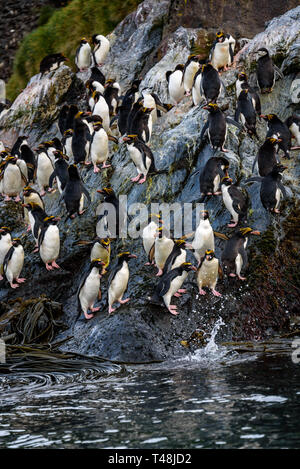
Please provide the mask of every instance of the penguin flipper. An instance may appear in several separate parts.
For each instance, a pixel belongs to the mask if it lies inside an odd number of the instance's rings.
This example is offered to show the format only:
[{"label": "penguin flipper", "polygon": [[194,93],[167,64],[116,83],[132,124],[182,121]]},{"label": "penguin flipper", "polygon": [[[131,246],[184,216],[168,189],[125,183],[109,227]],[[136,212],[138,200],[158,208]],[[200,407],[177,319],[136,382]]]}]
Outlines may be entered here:
[{"label": "penguin flipper", "polygon": [[221,239],[228,241],[229,239],[229,237],[228,236],[224,234],[219,232],[213,231],[214,235],[215,236]]},{"label": "penguin flipper", "polygon": [[234,120],[237,122],[239,122],[240,112],[241,114],[240,104],[238,100],[237,107],[235,113]]},{"label": "penguin flipper", "polygon": [[203,127],[200,134],[200,140],[203,140],[204,135],[209,126],[209,124],[207,120]]},{"label": "penguin flipper", "polygon": [[242,257],[243,264],[242,266],[243,270],[247,267],[248,263],[248,258],[247,253],[243,246],[242,247],[239,251],[239,253]]},{"label": "penguin flipper", "polygon": [[56,175],[56,170],[54,170],[51,175],[49,179],[49,188],[52,188],[53,182]]},{"label": "penguin flipper", "polygon": [[89,193],[83,184],[81,184],[82,191],[83,193],[86,197],[90,205],[91,201],[91,198]]},{"label": "penguin flipper", "polygon": [[3,262],[3,271],[5,274],[7,267],[8,263],[12,256],[14,252],[14,248],[12,245],[6,254]]},{"label": "penguin flipper", "polygon": [[253,163],[252,168],[252,173],[254,173],[256,162],[257,164],[258,159],[258,155],[256,155],[256,156]]},{"label": "penguin flipper", "polygon": [[226,122],[230,124],[234,125],[241,130],[243,130],[243,126],[238,122],[234,119],[230,117],[226,116]]},{"label": "penguin flipper", "polygon": [[284,199],[287,198],[287,194],[286,190],[284,186],[281,182],[276,183],[278,184],[278,186],[282,193]]},{"label": "penguin flipper", "polygon": [[245,180],[245,183],[252,182],[262,182],[263,178],[263,177],[258,176],[254,176],[252,177],[251,177]]}]

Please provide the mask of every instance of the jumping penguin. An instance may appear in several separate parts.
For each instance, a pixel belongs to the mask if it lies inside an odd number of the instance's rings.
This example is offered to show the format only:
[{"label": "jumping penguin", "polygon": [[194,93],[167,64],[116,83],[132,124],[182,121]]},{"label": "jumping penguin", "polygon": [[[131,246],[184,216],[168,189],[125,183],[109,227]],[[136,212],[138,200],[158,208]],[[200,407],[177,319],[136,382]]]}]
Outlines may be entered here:
[{"label": "jumping penguin", "polygon": [[175,295],[181,291],[181,287],[186,278],[188,274],[191,270],[196,271],[196,267],[194,267],[190,262],[185,262],[180,266],[173,269],[161,277],[155,289],[153,296],[148,298],[152,303],[161,304],[162,300],[169,311],[172,315],[180,314],[177,310],[177,306],[170,304],[172,296]]},{"label": "jumping penguin", "polygon": [[206,293],[203,287],[207,287],[210,288],[214,296],[219,296],[217,297],[223,296],[219,292],[215,290],[215,289],[219,276],[222,276],[222,270],[220,267],[219,262],[215,255],[214,250],[206,250],[204,256],[203,256],[196,273],[197,282],[199,289],[199,295],[205,295]]}]

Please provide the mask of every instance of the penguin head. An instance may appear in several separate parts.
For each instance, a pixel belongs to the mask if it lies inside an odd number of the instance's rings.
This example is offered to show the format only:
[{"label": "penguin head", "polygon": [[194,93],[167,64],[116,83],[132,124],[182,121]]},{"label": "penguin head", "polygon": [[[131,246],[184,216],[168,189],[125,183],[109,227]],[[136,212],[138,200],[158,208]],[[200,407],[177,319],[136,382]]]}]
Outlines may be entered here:
[{"label": "penguin head", "polygon": [[64,135],[65,137],[69,137],[73,135],[73,129],[68,129],[64,131]]},{"label": "penguin head", "polygon": [[110,187],[104,187],[103,189],[97,190],[98,193],[103,194],[106,196],[113,196],[115,195],[113,189]]},{"label": "penguin head", "polygon": [[243,81],[247,81],[248,79],[248,78],[245,72],[242,72],[238,74],[238,80]]},{"label": "penguin head", "polygon": [[115,84],[115,79],[109,78],[111,79],[107,79],[104,85],[104,88],[111,87],[113,87],[114,82]]},{"label": "penguin head", "polygon": [[16,164],[17,160],[17,157],[10,155],[9,155],[5,158],[5,162],[9,164]]},{"label": "penguin head", "polygon": [[67,155],[63,154],[64,153],[60,150],[55,150],[53,153],[55,157],[55,159],[61,160],[66,159],[64,160],[69,160],[69,157]]},{"label": "penguin head", "polygon": [[48,216],[43,219],[44,226],[45,225],[50,225],[57,224],[60,219],[59,217],[52,216]]},{"label": "penguin head", "polygon": [[182,263],[180,267],[185,271],[189,272],[190,271],[192,270],[195,271],[197,270],[195,266],[194,266],[189,262],[186,262]]},{"label": "penguin head", "polygon": [[154,108],[152,108],[142,107],[142,111],[146,116],[146,114],[150,114]]},{"label": "penguin head", "polygon": [[224,176],[221,181],[221,185],[224,184],[226,186],[230,186],[233,182],[233,180],[228,176]]},{"label": "penguin head", "polygon": [[251,234],[256,235],[260,235],[260,232],[252,229],[253,228],[247,227],[243,227],[239,229],[239,233],[242,237],[246,237],[250,235]]},{"label": "penguin head", "polygon": [[37,192],[30,186],[27,186],[23,188],[23,194],[24,196],[28,196],[32,193],[33,193]]},{"label": "penguin head", "polygon": [[247,100],[248,98],[248,90],[249,92],[248,88],[243,88],[240,93],[239,98],[241,100]]},{"label": "penguin head", "polygon": [[224,42],[225,38],[225,33],[221,30],[217,32],[216,35],[216,41],[219,42]]},{"label": "penguin head", "polygon": [[265,56],[269,56],[269,53],[267,49],[265,48],[261,48],[256,51],[256,52],[260,57]]},{"label": "penguin head", "polygon": [[120,263],[124,261],[126,261],[126,262],[131,258],[137,258],[137,256],[133,254],[132,255],[129,251],[126,251],[122,252],[117,255],[118,261]]},{"label": "penguin head", "polygon": [[129,134],[131,135],[128,135],[124,137],[123,136],[123,141],[127,143],[127,144],[131,144],[137,141],[138,141],[138,135],[134,134]]},{"label": "penguin head", "polygon": [[110,238],[101,238],[99,242],[100,242],[101,246],[105,248],[106,249],[108,249],[110,245],[111,241]]},{"label": "penguin head", "polygon": [[280,142],[282,141],[282,137],[281,139],[277,134],[275,134],[271,136],[266,138],[266,142],[267,141],[273,145],[275,145]]},{"label": "penguin head", "polygon": [[9,227],[3,226],[0,229],[0,237],[6,235],[6,234],[10,234],[11,230]]},{"label": "penguin head", "polygon": [[214,113],[218,111],[219,109],[218,105],[215,103],[208,103],[207,105],[203,106],[203,109],[205,109],[212,113]]},{"label": "penguin head", "polygon": [[184,239],[180,238],[175,240],[174,241],[175,245],[183,248],[185,247],[186,241]]},{"label": "penguin head", "polygon": [[80,44],[82,45],[88,43],[88,40],[84,37],[82,38],[81,39]]},{"label": "penguin head", "polygon": [[175,71],[178,70],[183,71],[185,66],[184,64],[179,64],[175,67]]},{"label": "penguin head", "polygon": [[91,264],[91,268],[94,268],[95,267],[99,269],[101,268],[102,270],[102,265],[103,267],[104,263],[101,259],[97,258],[96,259],[92,259]]},{"label": "penguin head", "polygon": [[200,212],[200,216],[202,220],[205,220],[209,219],[209,214],[208,210],[203,210]]},{"label": "penguin head", "polygon": [[279,119],[276,114],[271,114],[273,113],[266,115],[260,115],[260,117],[261,117],[268,122],[272,123],[276,123],[274,122],[279,121]]},{"label": "penguin head", "polygon": [[38,210],[42,210],[40,206],[40,205],[37,204],[33,202],[29,202],[27,203],[23,203],[22,206],[23,207],[27,209],[29,211]]},{"label": "penguin head", "polygon": [[12,241],[13,246],[18,247],[16,246],[22,245],[20,238],[13,238]]},{"label": "penguin head", "polygon": [[188,56],[188,58],[187,62],[198,62],[199,64],[199,56],[195,54],[192,54]]},{"label": "penguin head", "polygon": [[78,111],[75,116],[74,118],[77,119],[82,119],[87,117],[91,115],[91,112],[87,111]]},{"label": "penguin head", "polygon": [[148,224],[152,222],[153,221],[154,221],[160,225],[164,222],[163,221],[161,217],[161,216],[160,212],[159,214],[154,213],[150,213],[150,215],[148,217]]},{"label": "penguin head", "polygon": [[7,150],[3,150],[2,152],[1,150],[0,156],[3,160],[9,156],[10,154]]},{"label": "penguin head", "polygon": [[213,250],[206,250],[205,253],[205,258],[207,261],[211,261],[215,256],[215,254]]}]

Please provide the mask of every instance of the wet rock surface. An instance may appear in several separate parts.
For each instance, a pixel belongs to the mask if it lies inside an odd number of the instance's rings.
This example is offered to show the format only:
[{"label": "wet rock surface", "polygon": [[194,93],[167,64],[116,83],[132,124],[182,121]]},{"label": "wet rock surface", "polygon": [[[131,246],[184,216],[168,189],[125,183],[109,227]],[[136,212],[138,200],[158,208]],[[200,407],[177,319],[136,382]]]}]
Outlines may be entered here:
[{"label": "wet rock surface", "polygon": [[[69,328],[57,336],[57,340],[72,336],[61,348],[65,350],[127,362],[142,362],[162,359],[170,356],[187,354],[188,349],[181,345],[181,340],[187,340],[196,329],[209,334],[218,318],[222,317],[225,324],[220,335],[220,340],[262,339],[276,332],[290,331],[290,317],[298,314],[299,306],[299,216],[299,151],[292,151],[290,160],[282,160],[288,168],[282,177],[289,196],[281,205],[281,214],[274,216],[265,211],[260,201],[258,184],[243,186],[244,180],[250,176],[255,156],[266,135],[265,120],[257,120],[258,140],[229,124],[226,146],[230,151],[224,155],[230,162],[229,175],[247,190],[251,200],[248,217],[248,225],[261,232],[261,236],[250,238],[247,248],[249,263],[246,282],[230,278],[218,281],[217,288],[223,296],[218,298],[209,293],[203,297],[199,297],[195,275],[190,273],[184,286],[188,292],[175,300],[180,315],[174,317],[163,307],[152,305],[148,299],[157,284],[156,269],[144,265],[146,258],[140,238],[112,241],[111,266],[117,253],[126,248],[139,257],[129,262],[130,276],[127,294],[132,299],[108,317],[107,294],[107,275],[101,279],[102,298],[97,304],[101,309],[91,321],[85,321],[82,314],[76,322],[77,304],[76,293],[81,277],[88,268],[90,251],[88,247],[73,245],[80,239],[90,240],[95,236],[96,208],[102,197],[95,191],[110,183],[117,195],[126,195],[128,205],[139,202],[149,205],[156,202],[178,203],[174,210],[178,212],[183,203],[192,202],[196,204],[200,198],[199,172],[213,153],[207,140],[200,142],[199,135],[207,117],[207,111],[193,105],[190,97],[185,97],[178,106],[162,116],[154,125],[151,143],[157,169],[167,171],[147,178],[147,182],[141,185],[134,183],[129,179],[137,174],[125,146],[110,142],[110,162],[112,167],[95,174],[91,169],[81,168],[82,179],[93,200],[84,214],[72,220],[68,219],[58,191],[44,197],[47,214],[63,217],[59,224],[61,244],[60,256],[57,261],[62,269],[47,273],[38,253],[33,253],[34,244],[32,235],[26,232],[21,218],[21,207],[14,202],[0,202],[0,226],[7,225],[11,227],[15,236],[21,236],[25,251],[25,261],[22,275],[28,280],[14,292],[5,281],[1,284],[0,299],[3,303],[18,297],[26,299],[44,294],[53,301],[61,303],[64,311],[63,320]],[[161,2],[160,11],[156,2],[144,2],[138,9],[120,24],[112,34],[113,45],[104,68],[107,76],[116,77],[125,92],[131,80],[143,74],[142,87],[151,87],[164,102],[170,102],[165,79],[165,71],[174,69],[176,64],[185,62],[190,52],[192,39],[197,37],[200,29],[180,27],[173,32],[161,58],[151,67],[147,56],[158,54],[162,32],[151,33],[167,13],[167,2]],[[84,82],[89,74],[74,74],[66,65],[42,79],[35,76],[0,123],[0,140],[11,147],[18,135],[26,134],[32,148],[42,141],[60,135],[56,121],[60,107],[65,103],[78,102],[81,109],[86,109]],[[266,43],[275,57],[281,49],[282,53],[281,63],[293,63],[293,67],[283,68],[284,78],[277,81],[271,95],[261,95],[262,114],[275,113],[283,120],[293,113],[299,111],[290,90],[298,72],[293,61],[296,38],[284,44],[284,37],[278,33],[287,24],[289,29],[299,22],[300,6],[270,23],[265,31],[254,37],[247,46],[249,51]],[[225,114],[233,117],[236,105],[235,89],[234,85],[238,71],[245,70],[250,77],[251,82],[255,82],[255,65],[243,50],[236,68],[221,74],[227,90],[218,101],[220,106],[226,108]],[[214,230],[231,236],[232,230],[226,226],[231,217],[219,196],[214,196],[205,203]],[[225,242],[216,237],[216,254],[219,259]],[[193,255],[189,250],[187,260],[196,263]],[[191,216],[195,230],[195,209]],[[121,48],[120,44],[127,44],[126,48]]]}]

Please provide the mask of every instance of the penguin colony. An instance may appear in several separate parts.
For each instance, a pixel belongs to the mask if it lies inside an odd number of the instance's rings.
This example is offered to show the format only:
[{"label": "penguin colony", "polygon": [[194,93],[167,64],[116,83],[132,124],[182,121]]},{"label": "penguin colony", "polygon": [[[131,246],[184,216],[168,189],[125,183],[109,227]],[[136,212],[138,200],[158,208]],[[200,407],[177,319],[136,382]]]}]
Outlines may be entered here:
[{"label": "penguin colony", "polygon": [[[219,31],[212,45],[208,60],[201,61],[197,55],[191,55],[185,64],[177,64],[166,76],[171,104],[165,103],[150,89],[140,89],[141,79],[135,79],[125,93],[113,78],[105,77],[101,70],[110,48],[108,39],[99,34],[93,35],[91,43],[83,37],[76,52],[75,63],[78,71],[90,70],[90,75],[86,84],[86,110],[80,110],[76,103],[61,106],[57,122],[61,137],[42,142],[34,150],[28,145],[27,136],[19,136],[11,149],[7,148],[0,141],[0,190],[5,202],[12,200],[22,204],[24,223],[34,240],[34,252],[38,252],[46,270],[59,269],[60,239],[59,225],[63,220],[45,212],[44,198],[49,196],[57,189],[69,219],[83,215],[91,199],[80,174],[86,168],[92,167],[95,175],[109,167],[110,150],[109,141],[126,146],[138,174],[130,179],[133,183],[144,184],[150,174],[158,173],[150,146],[152,129],[157,119],[174,107],[186,96],[190,96],[193,105],[208,111],[208,118],[199,136],[202,141],[206,133],[214,153],[218,150],[224,154],[228,151],[225,146],[228,122],[256,137],[256,118],[267,120],[268,131],[253,164],[252,172],[257,168],[259,176],[253,176],[244,182],[259,182],[261,202],[264,208],[273,214],[279,213],[280,199],[288,195],[281,181],[285,166],[280,163],[278,151],[282,150],[285,158],[290,158],[291,145],[292,136],[300,143],[299,117],[294,115],[283,122],[274,114],[262,115],[259,93],[271,93],[277,76],[283,77],[265,48],[257,50],[257,82],[259,90],[249,85],[246,72],[239,73],[236,82],[236,110],[234,118],[227,117],[217,104],[223,85],[219,70],[226,71],[234,62],[235,39],[229,34]],[[218,280],[225,275],[245,280],[242,273],[248,265],[246,247],[250,235],[260,235],[258,231],[247,226],[249,196],[229,175],[229,162],[224,155],[210,157],[200,175],[201,202],[212,196],[221,196],[231,218],[228,227],[235,229],[230,237],[214,232],[210,223],[208,210],[203,211],[191,244],[187,243],[186,238],[173,239],[159,213],[151,214],[143,229],[142,240],[147,265],[157,268],[158,281],[152,296],[148,298],[153,304],[164,305],[172,315],[178,315],[177,306],[171,303],[172,297],[179,297],[187,291],[182,286],[189,273],[195,271],[200,295],[206,295],[206,287],[216,296],[221,296],[216,287]],[[114,305],[127,303],[129,299],[124,297],[129,281],[129,262],[135,255],[126,250],[117,253],[115,265],[110,267],[112,232],[103,237],[103,232],[111,224],[104,204],[113,204],[117,213],[116,236],[120,236],[119,225],[128,221],[120,212],[119,201],[111,186],[96,191],[105,197],[97,210],[98,218],[95,230],[97,237],[92,240],[77,240],[76,245],[90,245],[90,262],[88,270],[83,274],[77,293],[78,305],[78,316],[83,315],[89,321],[100,308],[94,305],[101,296],[101,278],[108,273],[108,314],[115,312]],[[8,283],[13,290],[26,280],[21,277],[24,261],[24,251],[21,239],[14,238],[9,227],[1,226],[0,231],[0,280]],[[46,56],[40,63],[40,78],[61,66],[68,59],[61,53]],[[215,235],[226,240],[220,260],[215,256]],[[187,262],[187,249],[192,249],[197,265]]]}]

